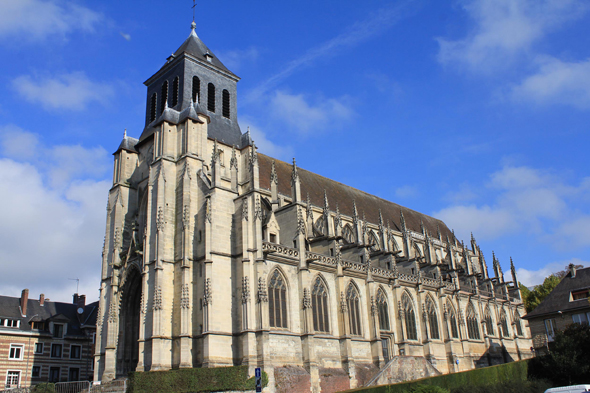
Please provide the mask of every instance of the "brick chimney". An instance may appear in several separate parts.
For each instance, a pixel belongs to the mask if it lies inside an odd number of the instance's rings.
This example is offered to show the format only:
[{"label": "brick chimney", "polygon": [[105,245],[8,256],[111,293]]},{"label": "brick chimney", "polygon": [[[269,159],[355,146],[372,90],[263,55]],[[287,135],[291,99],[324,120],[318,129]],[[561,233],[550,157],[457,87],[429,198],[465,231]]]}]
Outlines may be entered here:
[{"label": "brick chimney", "polygon": [[83,308],[85,307],[85,303],[86,297],[85,295],[79,295],[77,299],[77,307],[79,308]]},{"label": "brick chimney", "polygon": [[571,273],[571,278],[575,278],[576,276],[576,268],[574,264],[572,262],[569,266],[569,269]]},{"label": "brick chimney", "polygon": [[21,296],[20,302],[21,314],[22,316],[26,316],[27,314],[27,305],[29,293],[29,289],[23,289]]},{"label": "brick chimney", "polygon": [[44,306],[45,296],[44,294],[40,294],[39,300],[40,306]]}]

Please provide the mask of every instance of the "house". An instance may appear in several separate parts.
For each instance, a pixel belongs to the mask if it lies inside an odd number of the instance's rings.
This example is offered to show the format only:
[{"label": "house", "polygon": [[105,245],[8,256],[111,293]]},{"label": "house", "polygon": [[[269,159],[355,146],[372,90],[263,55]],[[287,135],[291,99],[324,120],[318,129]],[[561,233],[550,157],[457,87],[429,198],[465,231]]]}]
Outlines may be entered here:
[{"label": "house", "polygon": [[562,330],[569,325],[573,323],[579,323],[588,324],[590,320],[590,268],[576,269],[573,264],[570,264],[568,273],[546,298],[532,311],[522,318],[529,321],[530,328],[533,339],[533,345],[536,350],[543,350],[554,338],[556,330]]},{"label": "house", "polygon": [[72,303],[51,302],[41,294],[38,300],[28,298],[29,290],[24,288],[20,298],[0,296],[0,390],[18,387],[26,387],[43,382],[75,381],[92,379],[94,347],[98,302],[86,305],[85,295],[74,294]]}]

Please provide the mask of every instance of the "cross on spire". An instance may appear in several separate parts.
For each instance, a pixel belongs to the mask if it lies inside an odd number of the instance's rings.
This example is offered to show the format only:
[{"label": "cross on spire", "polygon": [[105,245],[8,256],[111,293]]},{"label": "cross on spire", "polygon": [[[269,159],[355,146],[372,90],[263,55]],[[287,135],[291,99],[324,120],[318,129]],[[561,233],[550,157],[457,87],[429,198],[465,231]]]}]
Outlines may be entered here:
[{"label": "cross on spire", "polygon": [[196,2],[196,0],[193,0],[193,6],[191,7],[193,12],[193,22],[195,22],[195,9],[197,5]]}]

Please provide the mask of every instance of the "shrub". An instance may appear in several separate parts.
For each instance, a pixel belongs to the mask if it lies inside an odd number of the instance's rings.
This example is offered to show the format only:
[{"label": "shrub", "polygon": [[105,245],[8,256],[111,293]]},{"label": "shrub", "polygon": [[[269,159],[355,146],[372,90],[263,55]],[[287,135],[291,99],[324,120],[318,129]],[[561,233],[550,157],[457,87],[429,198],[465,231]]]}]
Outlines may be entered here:
[{"label": "shrub", "polygon": [[55,393],[55,387],[53,383],[42,383],[37,385],[36,385],[31,389],[31,393]]},{"label": "shrub", "polygon": [[450,393],[449,390],[443,388],[438,386],[432,385],[428,385],[420,384],[410,388],[407,392],[412,393]]},{"label": "shrub", "polygon": [[451,393],[544,393],[546,389],[550,388],[551,386],[548,382],[544,381],[507,381],[489,385],[482,385],[478,386],[468,385],[463,386],[453,389]]},{"label": "shrub", "polygon": [[[248,366],[238,366],[236,367],[202,368],[183,369],[164,371],[142,372],[133,372],[129,374],[129,393],[192,393],[216,391],[236,390],[240,391],[247,390],[253,390],[255,387],[255,377],[248,378]],[[268,375],[263,371],[262,376],[263,387],[268,384]]]}]

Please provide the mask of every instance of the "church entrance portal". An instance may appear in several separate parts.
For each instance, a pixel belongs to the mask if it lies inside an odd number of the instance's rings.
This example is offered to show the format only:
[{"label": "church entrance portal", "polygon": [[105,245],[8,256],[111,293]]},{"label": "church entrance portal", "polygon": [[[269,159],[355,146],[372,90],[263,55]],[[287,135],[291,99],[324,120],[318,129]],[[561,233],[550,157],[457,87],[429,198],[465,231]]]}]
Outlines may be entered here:
[{"label": "church entrance portal", "polygon": [[117,355],[117,377],[122,376],[127,376],[128,372],[135,371],[138,363],[139,347],[138,341],[139,337],[141,292],[141,275],[137,269],[132,269],[122,289],[120,304],[119,333]]}]

